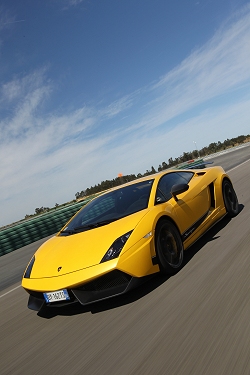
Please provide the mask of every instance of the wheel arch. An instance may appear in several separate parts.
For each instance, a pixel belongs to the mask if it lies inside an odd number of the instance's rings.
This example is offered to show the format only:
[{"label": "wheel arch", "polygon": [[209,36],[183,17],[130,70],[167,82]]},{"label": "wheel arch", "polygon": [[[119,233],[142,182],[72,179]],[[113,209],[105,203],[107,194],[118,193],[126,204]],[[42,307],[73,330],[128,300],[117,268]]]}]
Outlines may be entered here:
[{"label": "wheel arch", "polygon": [[230,178],[226,175],[227,176],[223,176],[222,181],[222,185],[224,181],[227,181],[231,183],[232,185],[232,182]]},{"label": "wheel arch", "polygon": [[232,184],[232,182],[229,176],[225,173],[224,173],[220,175],[213,181],[214,189],[215,208],[223,208],[224,206],[224,201],[222,192],[223,182],[226,181],[227,181]]},{"label": "wheel arch", "polygon": [[173,218],[168,215],[162,215],[157,221],[157,222],[155,226],[155,239],[156,237],[157,228],[158,228],[160,223],[163,221],[169,221],[175,226],[178,231],[181,237],[181,233],[177,224],[173,219]]}]

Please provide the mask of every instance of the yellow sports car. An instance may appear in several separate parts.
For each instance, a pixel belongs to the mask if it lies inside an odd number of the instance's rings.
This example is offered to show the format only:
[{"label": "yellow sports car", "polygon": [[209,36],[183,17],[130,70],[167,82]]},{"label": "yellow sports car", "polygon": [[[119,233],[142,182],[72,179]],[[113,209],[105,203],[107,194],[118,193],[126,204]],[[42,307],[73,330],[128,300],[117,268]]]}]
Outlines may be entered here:
[{"label": "yellow sports car", "polygon": [[221,167],[212,167],[204,169],[168,170],[136,180],[112,189],[94,199],[85,206],[64,226],[60,232],[41,246],[31,259],[24,273],[21,286],[30,294],[28,307],[38,311],[44,306],[55,306],[78,302],[84,305],[105,299],[128,291],[143,277],[160,271],[166,274],[173,274],[181,268],[183,260],[183,252],[213,225],[225,215],[235,216],[238,212],[238,200],[229,177]]}]

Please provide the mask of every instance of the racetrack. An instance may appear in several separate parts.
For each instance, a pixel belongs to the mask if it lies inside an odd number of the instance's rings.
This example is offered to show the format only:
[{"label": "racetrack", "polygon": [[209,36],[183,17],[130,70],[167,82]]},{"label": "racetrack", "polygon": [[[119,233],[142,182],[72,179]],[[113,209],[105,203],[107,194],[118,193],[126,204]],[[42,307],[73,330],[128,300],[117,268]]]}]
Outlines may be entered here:
[{"label": "racetrack", "polygon": [[185,254],[185,265],[179,273],[171,278],[155,277],[148,280],[139,288],[126,295],[84,308],[76,305],[62,309],[50,309],[48,313],[41,316],[27,308],[28,295],[20,286],[20,277],[30,257],[42,240],[0,258],[0,335],[1,339],[0,354],[0,374],[72,374],[111,374],[128,375],[133,374],[208,375],[250,374],[250,197],[250,146],[242,149],[214,158],[214,164],[222,165],[229,172],[239,199],[241,211],[237,217],[231,220],[225,218],[215,226]]}]

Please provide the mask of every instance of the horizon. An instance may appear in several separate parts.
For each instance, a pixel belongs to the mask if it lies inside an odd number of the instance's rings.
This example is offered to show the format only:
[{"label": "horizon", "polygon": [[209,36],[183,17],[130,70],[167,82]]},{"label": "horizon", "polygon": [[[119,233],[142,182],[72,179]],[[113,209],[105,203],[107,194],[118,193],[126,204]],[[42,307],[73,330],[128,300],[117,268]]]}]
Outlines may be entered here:
[{"label": "horizon", "polygon": [[[37,209],[44,208],[46,210],[36,213],[36,208],[34,213],[28,214],[23,218],[16,222],[10,223],[0,228],[1,230],[12,226],[20,223],[26,220],[32,219],[44,214],[50,213],[52,211],[74,204],[89,198],[89,196],[94,196],[99,194],[105,191],[104,189],[95,193],[89,193],[91,195],[81,196],[77,199],[75,193],[75,198],[67,202],[64,202],[60,204],[55,204],[54,207],[45,207],[43,206]],[[218,151],[214,153],[203,156],[199,156],[191,160],[191,159],[186,162],[182,162],[178,164],[174,164],[173,166],[185,164],[191,161],[201,160],[210,159],[211,157],[215,157],[225,153],[231,152],[250,143],[249,136],[250,135],[246,135],[247,141],[234,146],[230,146],[222,151]],[[120,177],[131,176],[133,174],[126,175],[122,175],[119,173],[117,177],[116,177],[111,180],[104,180],[111,182]],[[147,171],[139,176],[140,172],[136,177],[136,180],[146,176]],[[171,169],[171,167],[157,171],[155,169],[155,174],[163,172],[164,170]],[[131,181],[121,182],[121,186],[129,182],[133,181],[132,179]],[[149,175],[153,175],[154,173],[150,172]],[[102,181],[97,184],[101,184],[105,181]],[[118,188],[119,185],[113,186]],[[92,188],[92,186],[91,186],[87,188]],[[200,149],[196,151],[201,151]],[[98,186],[96,184],[94,187]],[[108,190],[113,188],[108,188]]]}]

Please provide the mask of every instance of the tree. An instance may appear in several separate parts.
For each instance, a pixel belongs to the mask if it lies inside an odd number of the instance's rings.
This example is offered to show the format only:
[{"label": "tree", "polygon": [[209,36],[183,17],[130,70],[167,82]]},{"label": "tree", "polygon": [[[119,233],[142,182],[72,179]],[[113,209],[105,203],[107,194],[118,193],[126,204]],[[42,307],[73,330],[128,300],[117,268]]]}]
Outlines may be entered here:
[{"label": "tree", "polygon": [[162,170],[164,170],[168,168],[168,164],[164,161],[162,163]]},{"label": "tree", "polygon": [[192,155],[193,158],[195,159],[199,157],[199,155],[198,150],[193,150]]},{"label": "tree", "polygon": [[174,161],[173,161],[172,157],[168,159],[168,163],[170,167],[174,165]]}]

